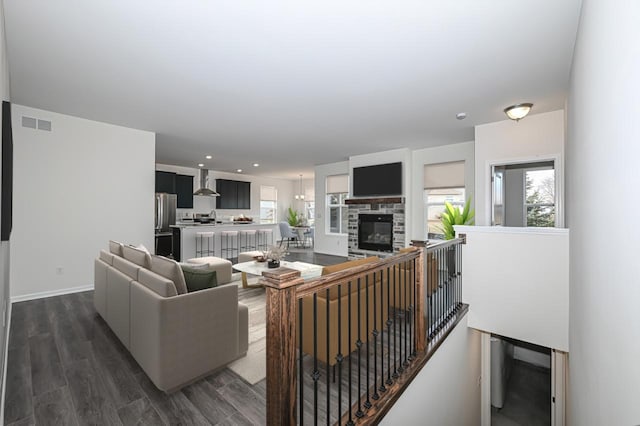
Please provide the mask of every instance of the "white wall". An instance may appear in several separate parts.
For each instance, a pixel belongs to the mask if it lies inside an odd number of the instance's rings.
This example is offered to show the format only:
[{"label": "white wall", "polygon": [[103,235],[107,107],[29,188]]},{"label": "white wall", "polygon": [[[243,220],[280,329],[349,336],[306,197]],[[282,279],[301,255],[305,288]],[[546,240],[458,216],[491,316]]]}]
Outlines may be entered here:
[{"label": "white wall", "polygon": [[349,162],[345,161],[341,162],[315,166],[315,207],[316,211],[315,230],[315,238],[314,251],[319,253],[330,254],[338,256],[348,256],[348,234],[333,234],[327,233],[326,218],[326,177],[332,175],[349,174]]},{"label": "white wall", "polygon": [[[8,337],[10,308],[9,304],[10,296],[10,241],[0,241],[0,320],[3,324],[0,328],[0,376],[2,379],[0,395],[0,419],[4,419],[4,399],[5,384],[4,377],[6,353],[5,354],[6,341]],[[5,101],[10,101],[9,80],[9,72],[6,51],[6,41],[4,23],[4,13],[3,2],[0,1],[0,100]],[[2,115],[0,110],[0,130],[2,127]],[[1,153],[0,156],[0,174],[2,169],[1,162]],[[0,195],[2,190],[0,186]]]},{"label": "white wall", "polygon": [[[194,196],[194,209],[178,209],[177,213],[180,218],[185,212],[208,213],[215,208],[218,219],[227,216],[238,216],[242,214],[258,219],[260,211],[260,185],[267,185],[276,187],[278,192],[278,221],[286,221],[288,207],[297,207],[293,197],[294,193],[294,185],[297,192],[299,185],[299,181],[296,181],[244,174],[220,172],[213,170],[209,170],[209,187],[215,190],[215,179],[225,179],[251,182],[251,208],[247,210],[243,209],[216,209],[216,201],[215,197],[199,196]],[[173,172],[181,174],[194,176],[194,191],[200,187],[199,169],[185,167],[161,164],[156,164],[156,170],[162,171]],[[302,207],[299,207],[298,210],[302,211]]]},{"label": "white wall", "polygon": [[638,23],[640,19],[640,2],[631,0],[611,2],[584,0],[572,68],[568,106],[567,185],[567,222],[571,229],[570,257],[571,291],[570,324],[571,352],[569,356],[571,425],[623,425],[640,424],[640,327],[638,317],[640,302],[640,264],[638,260],[638,245],[640,233],[635,225],[635,213],[640,211],[640,199],[637,194],[639,180],[640,136],[638,95],[640,91],[640,49]]},{"label": "white wall", "polygon": [[466,316],[451,333],[382,420],[380,425],[429,425],[452,426],[468,426],[480,424],[480,366],[480,333],[467,327]]},{"label": "white wall", "polygon": [[474,159],[474,141],[428,148],[414,151],[410,154],[412,158],[411,191],[409,198],[412,200],[412,208],[410,216],[411,224],[411,239],[426,239],[427,235],[426,222],[423,194],[424,192],[424,166],[428,164],[434,164],[458,161],[465,161],[465,190],[467,197],[474,195],[475,179],[474,170],[475,166]]},{"label": "white wall", "polygon": [[[153,247],[154,237],[153,223],[154,205],[155,134],[31,108],[14,104],[12,118],[14,141],[14,217],[11,253],[11,294],[13,299],[29,298],[93,285],[93,261],[100,249],[106,248],[110,239]],[[23,115],[52,121],[52,132],[21,127],[21,119]]]},{"label": "white wall", "polygon": [[564,204],[563,188],[564,172],[564,110],[550,112],[530,115],[518,122],[507,120],[475,126],[475,169],[476,225],[491,225],[491,192],[490,188],[491,166],[498,164],[507,164],[521,162],[529,160],[555,160],[556,178],[556,186],[559,198],[557,213],[560,218],[560,225],[563,226]]},{"label": "white wall", "polygon": [[569,314],[569,230],[554,228],[517,228],[501,227],[457,226],[455,232],[466,234],[467,243],[463,246],[463,301],[470,305],[468,318],[469,326],[487,332],[568,352]]}]

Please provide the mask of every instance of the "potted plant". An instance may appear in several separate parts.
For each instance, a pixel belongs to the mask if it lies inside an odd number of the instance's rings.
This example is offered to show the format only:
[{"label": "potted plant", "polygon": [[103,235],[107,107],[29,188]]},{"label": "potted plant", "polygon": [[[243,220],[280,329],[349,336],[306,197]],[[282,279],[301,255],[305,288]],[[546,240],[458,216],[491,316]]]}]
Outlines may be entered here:
[{"label": "potted plant", "polygon": [[277,246],[272,246],[268,250],[264,252],[264,256],[267,260],[267,268],[279,268],[281,259],[287,254],[285,249]]},{"label": "potted plant", "polygon": [[298,226],[300,222],[300,214],[296,211],[289,207],[288,210],[287,221],[290,226],[295,227],[293,226]]},{"label": "potted plant", "polygon": [[[442,230],[444,234],[445,240],[450,240],[455,238],[455,234],[454,225],[473,225],[475,212],[471,207],[471,198],[469,196],[461,212],[459,205],[454,207],[450,202],[445,202],[445,210],[441,215]],[[450,276],[455,275],[456,271],[455,258],[455,245],[448,248],[447,257],[447,263]]]}]

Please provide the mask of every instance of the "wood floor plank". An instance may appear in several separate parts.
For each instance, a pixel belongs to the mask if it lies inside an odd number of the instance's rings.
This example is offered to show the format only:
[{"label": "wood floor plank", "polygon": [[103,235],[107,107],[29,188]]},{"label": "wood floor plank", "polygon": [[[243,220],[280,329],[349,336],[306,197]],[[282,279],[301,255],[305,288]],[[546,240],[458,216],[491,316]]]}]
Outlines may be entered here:
[{"label": "wood floor plank", "polygon": [[90,360],[91,364],[95,370],[100,376],[116,408],[119,408],[143,397],[143,393],[134,375],[128,369],[123,367],[121,358],[104,358],[93,354]]},{"label": "wood floor plank", "polygon": [[119,409],[118,413],[123,425],[138,425],[142,426],[146,425],[153,426],[161,425],[165,424],[155,409],[147,398],[143,397]]},{"label": "wood floor plank", "polygon": [[147,397],[151,402],[164,422],[171,425],[208,425],[209,423],[206,419],[181,391],[178,391],[169,395],[157,389],[148,377],[144,373],[140,373],[137,377],[139,383]]},{"label": "wood floor plank", "polygon": [[76,409],[76,414],[81,424],[117,425],[121,424],[120,420],[114,405],[112,403],[99,374],[95,371],[89,360],[84,359],[76,362],[68,366],[66,373],[69,386],[69,390]]},{"label": "wood floor plank", "polygon": [[37,396],[55,389],[66,385],[66,381],[60,360],[58,350],[53,337],[52,333],[47,333],[29,337],[29,345],[31,372],[32,388],[33,396]]},{"label": "wood floor plank", "polygon": [[6,426],[35,426],[36,424],[35,420],[33,416],[29,416],[29,417],[23,419],[19,421],[7,424],[5,423]]},{"label": "wood floor plank", "polygon": [[216,424],[216,426],[251,426],[255,425],[245,417],[240,412],[236,412],[236,413],[225,419],[221,422]]},{"label": "wood floor plank", "polygon": [[218,393],[228,402],[232,405],[254,424],[265,424],[266,420],[266,401],[264,396],[259,394],[252,389],[253,388],[241,379],[236,379],[218,390]]},{"label": "wood floor plank", "polygon": [[28,302],[12,303],[11,310],[11,328],[9,336],[9,343],[8,345],[9,349],[16,348],[28,344],[27,315],[28,317],[27,306]]},{"label": "wood floor plank", "polygon": [[35,423],[39,425],[66,425],[73,426],[78,424],[69,392],[66,386],[35,397],[34,400],[34,411]]},{"label": "wood floor plank", "polygon": [[27,328],[28,336],[30,337],[50,332],[50,325],[44,299],[38,299],[27,302],[27,318],[28,316]]},{"label": "wood floor plank", "polygon": [[211,424],[215,424],[219,423],[238,411],[222,397],[210,383],[205,380],[201,380],[196,383],[184,388],[182,391],[191,402]]},{"label": "wood floor plank", "polygon": [[19,347],[8,350],[5,396],[4,419],[5,424],[7,424],[21,420],[33,415],[32,390],[29,346],[26,344]]}]

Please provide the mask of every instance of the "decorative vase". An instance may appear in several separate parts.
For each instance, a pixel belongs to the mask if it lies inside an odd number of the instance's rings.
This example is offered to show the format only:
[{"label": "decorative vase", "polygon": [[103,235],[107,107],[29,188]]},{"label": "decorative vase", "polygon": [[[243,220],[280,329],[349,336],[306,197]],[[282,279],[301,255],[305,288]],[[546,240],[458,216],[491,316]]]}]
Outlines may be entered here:
[{"label": "decorative vase", "polygon": [[280,267],[280,260],[275,260],[269,259],[267,263],[268,268],[276,268]]}]

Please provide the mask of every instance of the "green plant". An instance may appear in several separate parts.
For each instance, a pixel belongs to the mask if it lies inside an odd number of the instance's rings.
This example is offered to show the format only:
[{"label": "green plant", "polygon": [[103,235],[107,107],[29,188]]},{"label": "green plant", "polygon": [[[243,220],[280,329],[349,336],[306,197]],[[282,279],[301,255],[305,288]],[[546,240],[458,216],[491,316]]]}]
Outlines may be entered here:
[{"label": "green plant", "polygon": [[441,214],[442,229],[446,240],[454,239],[455,235],[454,225],[473,225],[475,212],[471,207],[471,198],[468,198],[462,211],[461,211],[459,206],[452,206],[450,202],[445,202],[445,211]]},{"label": "green plant", "polygon": [[288,210],[287,221],[290,226],[298,226],[300,218],[298,212],[289,207]]}]

